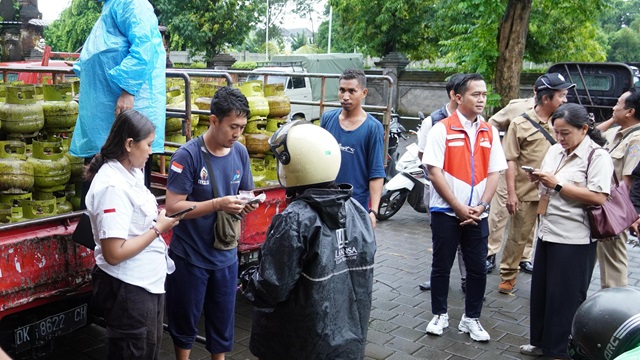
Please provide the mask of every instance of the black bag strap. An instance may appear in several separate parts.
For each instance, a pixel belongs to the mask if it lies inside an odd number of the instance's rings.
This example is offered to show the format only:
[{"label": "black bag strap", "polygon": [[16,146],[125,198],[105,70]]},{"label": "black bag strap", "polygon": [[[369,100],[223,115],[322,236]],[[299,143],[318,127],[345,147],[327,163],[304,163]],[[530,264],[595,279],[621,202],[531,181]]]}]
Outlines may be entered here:
[{"label": "black bag strap", "polygon": [[541,132],[544,136],[550,143],[552,145],[556,144],[556,140],[543,128],[541,127],[539,123],[531,119],[526,113],[523,113],[519,116],[521,116],[528,120],[537,130]]},{"label": "black bag strap", "polygon": [[214,198],[218,198],[218,194],[215,179],[210,160],[210,154],[206,147],[203,139],[203,135],[199,135],[197,139],[200,146],[202,153],[203,151],[203,156],[209,177],[210,184],[213,190]]}]

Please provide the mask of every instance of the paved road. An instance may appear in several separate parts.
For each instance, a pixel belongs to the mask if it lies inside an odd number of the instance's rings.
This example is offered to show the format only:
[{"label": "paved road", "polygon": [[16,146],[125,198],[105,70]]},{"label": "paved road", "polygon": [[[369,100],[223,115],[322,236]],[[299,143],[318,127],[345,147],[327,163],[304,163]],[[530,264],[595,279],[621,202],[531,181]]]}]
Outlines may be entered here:
[{"label": "paved road", "polygon": [[[408,360],[413,359],[493,359],[535,359],[518,353],[518,346],[528,342],[530,274],[519,274],[516,294],[504,295],[497,292],[499,277],[496,272],[489,275],[485,303],[481,321],[491,336],[491,341],[487,343],[472,342],[468,335],[459,333],[457,327],[464,305],[464,295],[460,289],[458,268],[454,264],[449,299],[450,328],[440,337],[426,335],[424,330],[431,317],[429,293],[420,291],[416,285],[428,277],[431,254],[430,230],[425,215],[416,212],[406,204],[397,215],[387,221],[379,223],[376,233],[378,244],[376,259],[373,305],[366,351],[366,359]],[[48,359],[106,359],[104,328],[92,325],[53,344],[55,349],[41,357]],[[249,304],[240,297],[237,301],[236,322],[236,346],[227,358],[233,360],[255,359],[248,350],[251,320]],[[631,285],[637,285],[640,278],[640,248],[628,248],[631,267],[629,278]],[[173,359],[171,340],[165,332],[161,359]],[[191,360],[208,359],[208,354],[201,344],[197,344],[192,353]],[[590,294],[599,289],[599,270],[595,269]]]},{"label": "paved road", "polygon": [[[397,215],[386,221],[379,223],[376,232],[378,247],[376,258],[373,303],[366,352],[366,359],[408,360],[413,359],[447,360],[468,359],[536,359],[518,353],[518,346],[528,343],[529,321],[530,275],[522,273],[518,276],[517,291],[511,295],[497,293],[497,285],[501,281],[496,271],[488,276],[486,296],[481,322],[491,336],[491,341],[487,343],[472,342],[468,335],[457,332],[457,326],[464,309],[464,295],[460,288],[460,278],[457,266],[453,267],[449,297],[450,326],[441,337],[426,335],[425,328],[431,318],[429,293],[420,291],[417,285],[428,278],[431,259],[431,232],[425,215],[416,212],[406,203]],[[105,331],[98,326],[92,325],[53,344],[53,349],[42,355],[42,359],[106,360]],[[231,360],[255,360],[248,350],[251,324],[251,307],[240,295],[237,300],[236,313],[235,349],[226,357]],[[640,248],[629,248],[629,284],[637,287],[640,280]],[[170,337],[165,333],[161,359],[173,360],[173,348]],[[203,360],[210,358],[202,345],[196,344],[191,355],[191,360]],[[599,270],[596,266],[589,294],[600,288]]]}]

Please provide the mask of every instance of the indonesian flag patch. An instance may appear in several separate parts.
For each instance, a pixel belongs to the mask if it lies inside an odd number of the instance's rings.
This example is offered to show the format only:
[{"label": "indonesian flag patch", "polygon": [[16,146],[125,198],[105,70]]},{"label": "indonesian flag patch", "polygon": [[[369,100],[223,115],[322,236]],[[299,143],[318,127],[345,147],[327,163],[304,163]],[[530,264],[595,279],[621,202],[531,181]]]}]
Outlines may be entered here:
[{"label": "indonesian flag patch", "polygon": [[116,209],[115,208],[111,208],[109,209],[104,209],[103,211],[105,214],[110,213],[115,213],[116,211]]},{"label": "indonesian flag patch", "polygon": [[178,173],[182,173],[183,167],[184,166],[174,161],[172,161],[171,166],[171,170],[172,170]]}]

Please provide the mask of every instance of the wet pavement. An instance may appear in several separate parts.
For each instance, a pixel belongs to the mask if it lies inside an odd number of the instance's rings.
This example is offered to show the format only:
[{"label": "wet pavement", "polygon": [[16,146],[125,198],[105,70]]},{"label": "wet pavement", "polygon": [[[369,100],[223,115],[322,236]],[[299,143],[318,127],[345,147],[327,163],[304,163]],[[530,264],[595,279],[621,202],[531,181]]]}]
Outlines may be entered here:
[{"label": "wet pavement", "polygon": [[[500,280],[497,269],[488,275],[486,294],[481,322],[492,338],[490,342],[482,343],[472,341],[468,335],[456,330],[464,308],[464,294],[460,288],[460,277],[457,263],[453,265],[449,295],[449,307],[450,325],[440,337],[425,334],[425,328],[432,316],[430,309],[430,294],[419,290],[418,284],[428,279],[432,254],[431,233],[426,215],[413,210],[406,204],[392,219],[377,224],[376,235],[378,247],[376,258],[372,312],[365,355],[367,359],[409,360],[414,359],[446,360],[467,359],[537,359],[519,353],[518,346],[528,343],[530,286],[531,274],[519,273],[515,292],[510,295],[501,294],[496,290]],[[104,329],[96,325],[90,325],[53,343],[53,348],[42,355],[40,359],[106,360],[106,341]],[[236,304],[235,346],[233,351],[227,354],[227,359],[235,360],[256,359],[248,350],[251,325],[251,306],[239,294]],[[628,245],[629,269],[629,285],[637,287],[640,280],[640,248],[633,248]],[[172,341],[165,331],[160,359],[174,359]],[[202,360],[211,358],[203,345],[197,343],[192,351],[191,360]],[[599,269],[596,264],[589,293],[592,294],[600,288]],[[496,263],[500,261],[499,254]]]}]

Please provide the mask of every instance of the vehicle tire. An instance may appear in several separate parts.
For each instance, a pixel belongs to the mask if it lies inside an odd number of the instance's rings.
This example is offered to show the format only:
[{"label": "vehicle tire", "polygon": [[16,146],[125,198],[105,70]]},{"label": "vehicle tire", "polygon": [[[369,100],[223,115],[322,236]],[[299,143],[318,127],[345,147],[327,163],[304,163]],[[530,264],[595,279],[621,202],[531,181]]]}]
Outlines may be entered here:
[{"label": "vehicle tire", "polygon": [[382,195],[378,209],[378,213],[376,217],[378,221],[383,221],[388,219],[397,213],[400,209],[404,203],[409,193],[406,189],[400,189],[386,192]]}]

